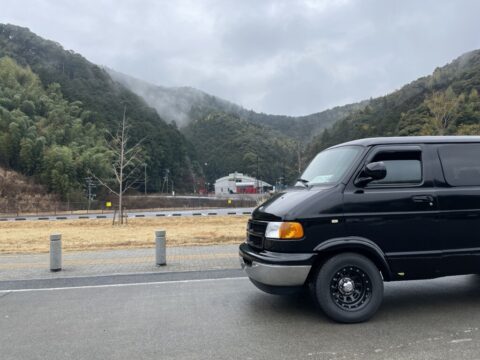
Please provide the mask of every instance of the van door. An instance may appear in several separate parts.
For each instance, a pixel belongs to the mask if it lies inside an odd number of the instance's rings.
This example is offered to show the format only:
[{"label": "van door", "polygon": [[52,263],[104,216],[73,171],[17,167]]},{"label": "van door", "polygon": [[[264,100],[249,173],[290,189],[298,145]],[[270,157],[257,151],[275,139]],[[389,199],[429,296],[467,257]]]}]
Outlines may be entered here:
[{"label": "van door", "polygon": [[480,144],[447,144],[438,146],[438,156],[443,172],[443,178],[438,180],[438,198],[441,214],[440,233],[444,247],[442,269],[446,275],[476,273],[480,273]]},{"label": "van door", "polygon": [[[439,260],[441,256],[442,244],[438,237],[438,204],[432,176],[431,160],[435,153],[423,145],[380,145],[372,148],[358,172],[350,181],[344,193],[344,208],[346,227],[349,236],[366,238],[376,243],[385,252],[393,274],[400,278],[410,279],[434,277],[440,273]],[[383,160],[388,173],[384,179],[370,182],[367,186],[355,186],[355,180],[362,176],[363,165]]]}]

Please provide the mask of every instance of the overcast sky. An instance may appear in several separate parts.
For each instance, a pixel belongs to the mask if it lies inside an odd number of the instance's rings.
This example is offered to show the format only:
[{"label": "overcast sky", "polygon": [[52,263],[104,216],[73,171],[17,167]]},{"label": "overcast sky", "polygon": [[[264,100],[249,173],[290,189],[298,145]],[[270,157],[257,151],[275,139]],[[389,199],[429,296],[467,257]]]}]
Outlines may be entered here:
[{"label": "overcast sky", "polygon": [[388,93],[421,76],[429,74],[438,66],[444,65],[465,52],[480,48],[480,1],[432,1],[340,0],[335,1],[213,0],[148,0],[41,0],[0,0],[0,22],[21,25],[46,38],[57,41],[65,47],[81,54],[91,61],[156,84],[167,86],[192,86],[257,111],[278,114],[302,115]]}]

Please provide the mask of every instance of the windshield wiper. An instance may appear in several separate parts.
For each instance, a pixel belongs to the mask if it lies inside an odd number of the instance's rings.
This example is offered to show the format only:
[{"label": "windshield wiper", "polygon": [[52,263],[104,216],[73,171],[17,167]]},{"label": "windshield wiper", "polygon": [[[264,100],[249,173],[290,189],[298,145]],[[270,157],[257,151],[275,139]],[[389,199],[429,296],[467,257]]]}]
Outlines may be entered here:
[{"label": "windshield wiper", "polygon": [[309,180],[304,179],[300,178],[299,179],[298,177],[297,182],[301,182],[305,187],[308,187]]}]

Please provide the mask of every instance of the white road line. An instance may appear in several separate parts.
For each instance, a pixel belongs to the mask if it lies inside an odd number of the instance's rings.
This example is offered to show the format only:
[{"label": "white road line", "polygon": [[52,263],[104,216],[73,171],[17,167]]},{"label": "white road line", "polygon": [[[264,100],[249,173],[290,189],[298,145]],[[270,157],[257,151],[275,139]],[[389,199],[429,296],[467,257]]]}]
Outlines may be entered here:
[{"label": "white road line", "polygon": [[106,288],[137,286],[162,285],[169,284],[194,283],[209,282],[221,281],[238,280],[246,280],[246,277],[228,277],[226,278],[200,279],[182,280],[165,281],[155,282],[129,283],[115,284],[93,285],[80,286],[60,287],[49,288],[27,289],[22,289],[0,290],[0,294],[9,293],[34,292],[39,291],[51,291],[64,290],[85,289]]},{"label": "white road line", "polygon": [[455,339],[449,342],[454,343],[459,343],[468,342],[472,341],[472,338],[466,338],[462,339]]}]

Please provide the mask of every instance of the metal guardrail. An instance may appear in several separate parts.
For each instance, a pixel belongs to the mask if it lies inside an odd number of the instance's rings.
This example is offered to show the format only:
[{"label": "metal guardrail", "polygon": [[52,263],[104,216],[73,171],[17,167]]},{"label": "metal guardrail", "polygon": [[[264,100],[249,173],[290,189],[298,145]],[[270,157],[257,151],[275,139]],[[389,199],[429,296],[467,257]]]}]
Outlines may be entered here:
[{"label": "metal guardrail", "polygon": [[[224,197],[190,196],[153,196],[134,196],[125,198],[125,210],[129,212],[179,210],[196,209],[200,210],[214,208],[235,208],[252,207],[257,205],[258,198],[244,198],[236,197],[228,198]],[[77,202],[57,202],[50,204],[30,202],[0,202],[0,217],[8,217],[55,216],[101,214],[110,214],[117,205],[113,200],[110,207],[105,206],[108,201],[101,201],[95,200],[88,205],[87,201]]]},{"label": "metal guardrail", "polygon": [[[158,212],[153,211],[133,212],[127,212],[126,214],[128,218],[164,217],[209,216],[217,216],[222,215],[231,216],[250,215],[254,208],[244,208],[236,209],[226,208],[224,209],[215,209],[195,210],[170,211]],[[0,217],[0,222],[9,221],[41,221],[64,220],[110,219],[114,217],[112,212],[107,214],[106,213],[102,214],[101,213],[84,215],[74,215],[58,216],[54,215],[46,216],[25,216],[19,217],[15,216],[11,217]]]}]

